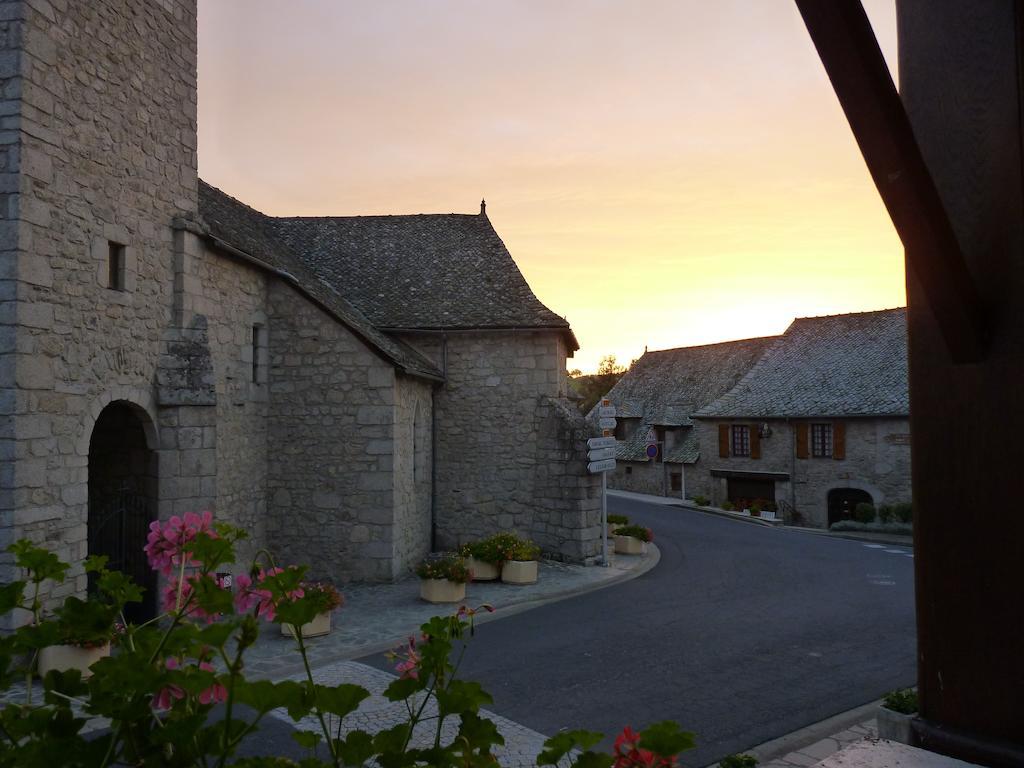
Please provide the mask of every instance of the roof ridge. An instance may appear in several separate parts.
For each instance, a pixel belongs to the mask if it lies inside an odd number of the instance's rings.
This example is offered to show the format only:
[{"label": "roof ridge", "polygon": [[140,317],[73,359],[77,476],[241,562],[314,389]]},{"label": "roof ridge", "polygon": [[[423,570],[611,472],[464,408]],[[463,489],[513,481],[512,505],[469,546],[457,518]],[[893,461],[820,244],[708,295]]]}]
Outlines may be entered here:
[{"label": "roof ridge", "polygon": [[813,315],[798,317],[794,317],[793,322],[804,320],[814,320],[860,316],[878,314],[893,313],[901,311],[906,311],[906,306],[895,307],[872,310],[868,310],[822,315]]},{"label": "roof ridge", "polygon": [[274,221],[323,221],[365,219],[403,219],[426,218],[431,217],[435,218],[456,217],[470,219],[483,219],[479,213],[458,213],[454,212],[444,213],[421,213],[408,214],[370,214],[310,216],[306,215],[286,216],[266,216]]},{"label": "roof ridge", "polygon": [[647,350],[641,357],[645,355],[658,354],[677,352],[685,350],[694,350],[729,345],[763,341],[781,338],[782,334],[773,334],[771,335],[750,337],[696,345],[675,347],[666,349],[654,350]]}]

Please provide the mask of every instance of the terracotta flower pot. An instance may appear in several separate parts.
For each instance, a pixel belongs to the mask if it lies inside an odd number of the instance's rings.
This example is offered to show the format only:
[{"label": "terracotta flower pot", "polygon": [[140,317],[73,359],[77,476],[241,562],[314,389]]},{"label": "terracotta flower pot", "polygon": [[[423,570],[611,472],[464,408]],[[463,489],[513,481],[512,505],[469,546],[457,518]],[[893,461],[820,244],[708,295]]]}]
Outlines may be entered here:
[{"label": "terracotta flower pot", "polygon": [[92,673],[90,666],[97,661],[110,655],[110,645],[107,643],[101,646],[87,647],[72,645],[58,645],[45,647],[39,651],[38,665],[39,675],[43,676],[51,670],[66,671],[77,668],[81,673],[83,678],[91,677]]},{"label": "terracotta flower pot", "polygon": [[646,553],[646,542],[631,536],[616,535],[614,540],[615,544],[614,549],[616,553],[621,554],[639,555]]},{"label": "terracotta flower pot", "polygon": [[465,599],[466,589],[465,583],[458,583],[445,579],[421,579],[420,598],[431,603],[450,603],[459,602]]},{"label": "terracotta flower pot", "polygon": [[474,581],[492,581],[500,578],[501,566],[471,557],[467,559],[467,566],[472,573]]},{"label": "terracotta flower pot", "polygon": [[534,560],[528,561],[513,561],[508,561],[503,564],[501,576],[502,582],[512,584],[523,585],[536,583],[538,579],[538,562]]},{"label": "terracotta flower pot", "polygon": [[[302,632],[303,638],[322,636],[328,634],[331,629],[331,612],[325,612],[319,614],[311,621],[302,626]],[[292,637],[294,637],[294,625],[283,622],[280,626],[282,635]]]}]

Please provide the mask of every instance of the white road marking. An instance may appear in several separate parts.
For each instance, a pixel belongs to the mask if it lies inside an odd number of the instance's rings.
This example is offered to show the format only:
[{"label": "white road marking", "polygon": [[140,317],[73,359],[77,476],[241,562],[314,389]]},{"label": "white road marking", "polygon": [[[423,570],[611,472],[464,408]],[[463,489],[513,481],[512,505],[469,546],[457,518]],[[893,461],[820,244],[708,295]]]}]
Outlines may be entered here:
[{"label": "white road marking", "polygon": [[885,549],[886,545],[878,544],[863,544],[863,546],[867,548],[878,549]]},{"label": "white road marking", "polygon": [[906,550],[896,549],[887,549],[884,551],[888,553],[899,554],[906,554]]}]

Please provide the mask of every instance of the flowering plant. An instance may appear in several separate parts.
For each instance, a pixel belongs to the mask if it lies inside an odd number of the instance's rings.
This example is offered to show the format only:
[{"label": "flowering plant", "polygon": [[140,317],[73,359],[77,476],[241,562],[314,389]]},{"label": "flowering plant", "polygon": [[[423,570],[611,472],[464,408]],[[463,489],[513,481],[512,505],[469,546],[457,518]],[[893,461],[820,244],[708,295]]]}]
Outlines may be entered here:
[{"label": "flowering plant", "polygon": [[515,561],[533,561],[539,559],[541,551],[539,546],[530,541],[524,540],[520,540],[509,552],[509,559]]},{"label": "flowering plant", "polygon": [[335,610],[343,605],[344,601],[342,594],[331,584],[327,582],[314,582],[305,581],[300,584],[304,595],[308,597],[319,613],[327,613]]},{"label": "flowering plant", "polygon": [[649,542],[653,540],[653,533],[651,529],[640,525],[628,525],[617,528],[616,535],[632,537],[644,542]]},{"label": "flowering plant", "polygon": [[422,579],[446,579],[455,583],[466,583],[472,579],[472,574],[461,557],[450,554],[439,558],[423,560],[416,568],[417,575]]},{"label": "flowering plant", "polygon": [[617,514],[607,514],[607,522],[609,526],[621,526],[626,525],[630,522],[628,516]]},{"label": "flowering plant", "polygon": [[[298,729],[291,735],[311,751],[302,768],[341,768],[345,766],[497,766],[492,748],[505,740],[479,709],[493,700],[479,684],[456,677],[477,614],[492,607],[462,608],[453,616],[433,618],[393,656],[399,677],[386,688],[385,698],[405,704],[409,721],[373,734],[357,729],[343,735],[342,720],[358,710],[370,693],[357,685],[321,686],[313,677],[302,629],[333,597],[330,589],[303,580],[305,567],[277,567],[267,552],[236,580],[235,594],[217,578],[234,559],[234,547],[245,532],[197,514],[154,526],[146,550],[152,566],[166,577],[164,614],[138,626],[125,620],[122,607],[141,598],[141,590],[122,574],[107,571],[98,559],[86,563],[96,573],[105,611],[114,608],[123,627],[118,654],[93,663],[88,682],[76,671],[48,673],[43,681],[43,702],[32,701],[35,652],[65,630],[85,636],[95,617],[84,601],[68,598],[53,620],[42,617],[42,585],[63,580],[70,566],[25,540],[8,547],[23,578],[0,586],[0,616],[16,609],[28,610],[32,622],[0,637],[0,691],[9,702],[0,711],[0,767],[154,765],[190,768],[222,768],[229,763],[246,768],[296,765],[277,756],[239,757],[239,749],[268,713],[283,708],[295,722],[315,722],[312,730]],[[676,766],[672,755],[692,745],[692,737],[663,722],[617,743],[615,756],[590,751],[602,736],[582,731],[565,732],[547,741],[539,765],[598,766]],[[262,622],[290,623],[306,674],[303,680],[247,680],[243,674],[245,653],[257,640]],[[433,732],[432,744],[412,747],[413,733],[421,723]],[[9,689],[20,673],[26,681],[24,701],[16,704]],[[458,717],[458,733],[447,743],[442,737],[444,722]],[[86,736],[82,731],[91,718],[102,718],[104,727]]]}]

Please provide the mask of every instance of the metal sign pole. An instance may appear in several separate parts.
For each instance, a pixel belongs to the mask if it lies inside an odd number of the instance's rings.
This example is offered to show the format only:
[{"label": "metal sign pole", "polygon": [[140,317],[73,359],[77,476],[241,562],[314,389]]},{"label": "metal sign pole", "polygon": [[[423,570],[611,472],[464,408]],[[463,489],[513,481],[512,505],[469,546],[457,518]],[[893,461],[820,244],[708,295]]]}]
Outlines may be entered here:
[{"label": "metal sign pole", "polygon": [[608,553],[607,524],[607,499],[606,494],[607,486],[606,482],[607,472],[601,472],[602,482],[602,539],[603,543],[602,554],[602,566],[609,567]]}]

